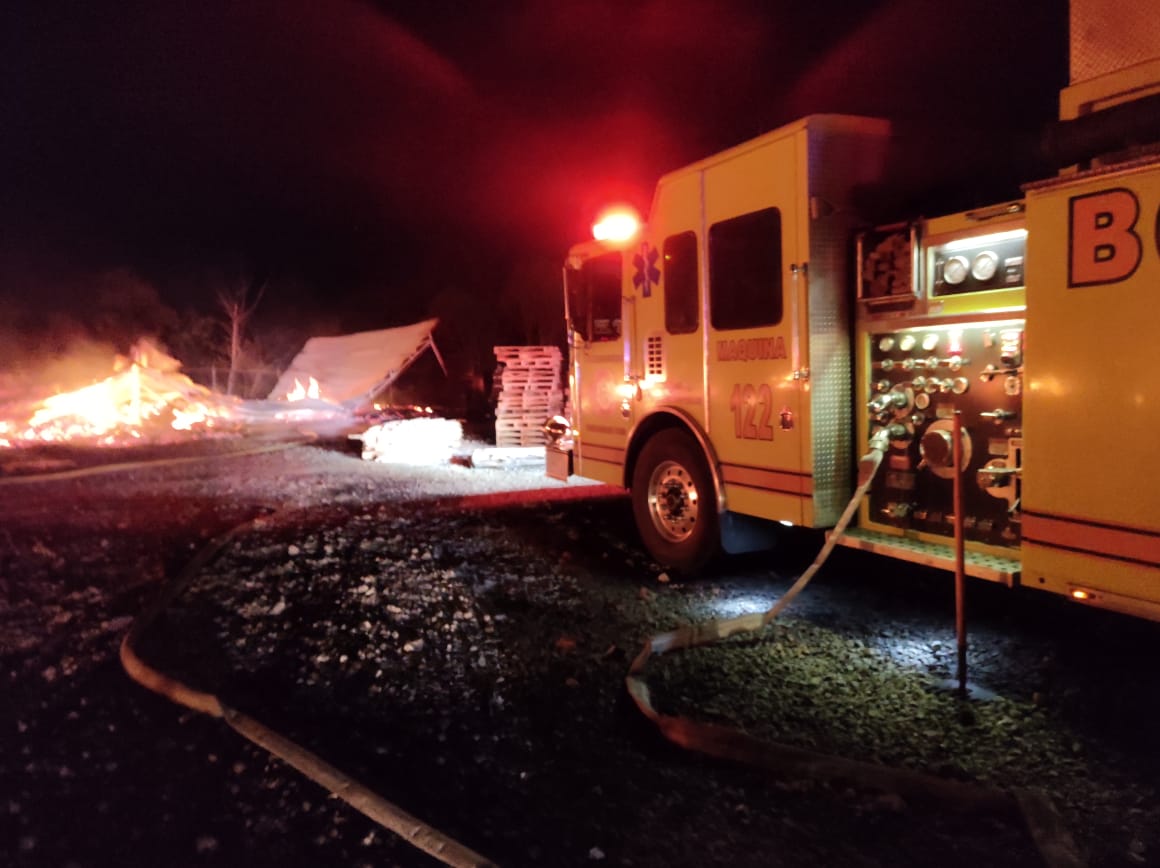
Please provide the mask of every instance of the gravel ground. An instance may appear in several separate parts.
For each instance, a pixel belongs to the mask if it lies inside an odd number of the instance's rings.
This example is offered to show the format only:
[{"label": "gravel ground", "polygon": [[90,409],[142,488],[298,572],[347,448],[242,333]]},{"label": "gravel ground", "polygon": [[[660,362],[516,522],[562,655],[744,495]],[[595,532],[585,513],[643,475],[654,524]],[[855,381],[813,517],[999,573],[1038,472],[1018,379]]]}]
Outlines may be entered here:
[{"label": "gravel ground", "polygon": [[[0,710],[0,844],[17,865],[438,865],[214,720],[171,704],[127,679],[116,656],[123,634],[167,579],[189,582],[137,643],[142,659],[290,736],[385,797],[501,865],[764,866],[1034,865],[1040,858],[1025,828],[1007,817],[971,814],[818,778],[785,776],[684,751],[662,740],[625,697],[624,673],[647,636],[685,623],[766,609],[813,558],[818,538],[792,535],[777,554],[732,559],[695,581],[664,574],[637,548],[627,501],[601,488],[551,481],[536,472],[372,464],[335,450],[310,446],[229,458],[237,444],[203,444],[179,450],[21,455],[0,478],[0,662],[8,700]],[[766,634],[656,658],[646,673],[661,711],[730,725],[782,744],[1004,790],[1045,790],[1091,866],[1160,864],[1160,751],[1155,740],[1157,626],[973,582],[970,591],[972,677],[995,697],[963,704],[939,686],[955,672],[948,577],[840,549],[812,586]],[[28,469],[63,472],[125,458],[163,460],[114,472],[14,482]],[[255,522],[191,575],[185,568],[209,541],[245,521]]]}]

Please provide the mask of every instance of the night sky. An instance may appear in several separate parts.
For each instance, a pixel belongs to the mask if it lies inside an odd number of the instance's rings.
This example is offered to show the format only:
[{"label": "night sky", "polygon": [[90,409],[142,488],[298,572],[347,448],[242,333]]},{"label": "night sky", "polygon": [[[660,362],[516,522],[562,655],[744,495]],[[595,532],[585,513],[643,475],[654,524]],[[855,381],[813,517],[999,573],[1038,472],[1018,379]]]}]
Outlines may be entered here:
[{"label": "night sky", "polygon": [[173,306],[212,302],[213,273],[276,275],[283,295],[263,302],[360,311],[369,328],[423,311],[424,300],[442,286],[486,293],[522,260],[561,261],[568,244],[585,236],[595,210],[609,199],[627,199],[646,209],[658,175],[805,114],[833,110],[882,115],[929,129],[984,131],[998,142],[1014,130],[1033,131],[1054,116],[1058,89],[1067,82],[1067,0],[1010,3],[1006,0],[760,0],[393,2],[282,0],[80,3],[7,0],[0,15],[0,292],[8,305],[74,307],[90,296],[96,276],[117,269],[137,274]]}]

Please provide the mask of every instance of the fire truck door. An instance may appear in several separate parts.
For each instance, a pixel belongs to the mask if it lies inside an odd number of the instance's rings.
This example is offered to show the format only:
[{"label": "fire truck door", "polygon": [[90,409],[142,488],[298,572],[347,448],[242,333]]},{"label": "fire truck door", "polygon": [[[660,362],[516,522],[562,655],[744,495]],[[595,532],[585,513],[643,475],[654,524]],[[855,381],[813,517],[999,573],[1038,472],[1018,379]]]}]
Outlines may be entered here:
[{"label": "fire truck door", "polygon": [[626,342],[622,285],[622,253],[609,252],[586,259],[578,268],[566,270],[572,353],[576,363],[573,370],[573,423],[577,432],[574,449],[577,474],[617,485],[622,485],[626,438],[631,425],[632,396],[627,394]]},{"label": "fire truck door", "polygon": [[718,453],[729,510],[771,519],[802,523],[811,489],[809,476],[803,469],[801,409],[804,378],[797,360],[805,358],[804,260],[799,254],[798,209],[799,193],[794,137],[786,136],[706,169],[705,185],[709,283],[708,383],[710,435]]}]

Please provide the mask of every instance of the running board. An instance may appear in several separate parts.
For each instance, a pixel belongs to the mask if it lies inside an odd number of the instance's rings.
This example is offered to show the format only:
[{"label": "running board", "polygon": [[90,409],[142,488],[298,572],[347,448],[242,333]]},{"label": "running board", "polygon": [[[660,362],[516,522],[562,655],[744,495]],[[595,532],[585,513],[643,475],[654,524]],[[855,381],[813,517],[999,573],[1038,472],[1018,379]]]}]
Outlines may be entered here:
[{"label": "running board", "polygon": [[[953,546],[893,535],[862,528],[850,528],[836,542],[841,545],[953,572],[955,568],[955,555]],[[967,575],[1001,583],[1009,587],[1018,584],[1021,572],[1021,560],[966,550],[965,555],[965,571]]]}]

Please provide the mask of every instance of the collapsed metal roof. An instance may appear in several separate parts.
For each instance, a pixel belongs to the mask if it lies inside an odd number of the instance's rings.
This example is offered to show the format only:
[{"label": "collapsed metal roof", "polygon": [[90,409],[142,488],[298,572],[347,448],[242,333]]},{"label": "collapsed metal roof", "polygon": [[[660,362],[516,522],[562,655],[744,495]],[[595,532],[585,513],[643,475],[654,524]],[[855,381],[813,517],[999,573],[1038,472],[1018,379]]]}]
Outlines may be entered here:
[{"label": "collapsed metal roof", "polygon": [[317,382],[320,397],[327,401],[353,408],[370,401],[393,382],[429,347],[443,365],[432,336],[438,320],[433,318],[407,326],[328,337],[317,337],[309,339],[269,393],[269,399],[283,398],[299,384],[305,384],[311,377]]}]

